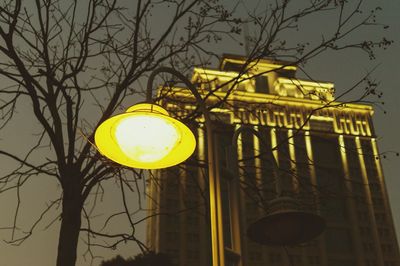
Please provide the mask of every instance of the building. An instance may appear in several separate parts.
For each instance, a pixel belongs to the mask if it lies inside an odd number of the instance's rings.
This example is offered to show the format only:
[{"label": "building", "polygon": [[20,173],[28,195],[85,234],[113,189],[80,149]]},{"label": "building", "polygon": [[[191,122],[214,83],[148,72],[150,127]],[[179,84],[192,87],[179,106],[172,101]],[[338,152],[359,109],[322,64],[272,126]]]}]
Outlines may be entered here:
[{"label": "building", "polygon": [[[251,266],[271,265],[372,266],[400,266],[400,258],[398,246],[372,122],[373,110],[371,106],[360,104],[345,104],[334,100],[334,83],[297,79],[295,75],[297,67],[287,62],[280,62],[263,59],[245,66],[246,58],[235,56],[224,56],[218,69],[195,68],[192,81],[197,84],[200,92],[207,96],[207,105],[212,107],[212,117],[217,133],[217,151],[221,169],[224,227],[224,239],[227,251],[227,265],[236,265],[237,253],[241,253],[242,265]],[[201,117],[197,117],[197,122],[191,125],[198,140],[197,152],[185,164],[153,173],[148,186],[148,206],[152,217],[149,222],[147,235],[149,246],[157,251],[170,254],[179,266],[210,266],[210,231],[209,227],[206,159],[204,131]],[[242,124],[250,125],[263,136],[261,140],[250,133],[242,133],[237,142],[238,166],[237,172],[241,187],[239,212],[245,227],[266,214],[268,201],[275,197],[273,177],[269,150],[273,148],[273,153],[278,162],[283,194],[297,200],[303,209],[317,212],[326,219],[327,229],[323,234],[311,242],[293,247],[265,247],[248,240],[244,229],[241,250],[235,250],[232,243],[230,192],[232,176],[224,167],[226,163],[224,149],[231,144],[234,130]],[[162,103],[170,112],[182,117],[190,116],[197,107],[189,90],[178,87],[168,88],[168,97]],[[160,94],[166,93],[167,89],[161,89]],[[222,104],[217,104],[220,100],[224,100]]]}]

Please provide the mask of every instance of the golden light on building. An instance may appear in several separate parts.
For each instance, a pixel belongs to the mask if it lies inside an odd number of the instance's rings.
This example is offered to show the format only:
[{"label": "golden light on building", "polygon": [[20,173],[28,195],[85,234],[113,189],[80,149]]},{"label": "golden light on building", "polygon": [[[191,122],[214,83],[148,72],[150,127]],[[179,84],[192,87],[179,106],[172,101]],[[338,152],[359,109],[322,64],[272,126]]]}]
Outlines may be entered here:
[{"label": "golden light on building", "polygon": [[[223,206],[232,206],[230,189],[234,186],[232,177],[225,176],[223,152],[227,142],[231,144],[231,137],[237,129],[244,125],[252,128],[262,136],[263,142],[248,133],[238,136],[236,155],[240,165],[236,171],[239,176],[241,191],[235,194],[239,199],[241,205],[231,213],[224,211],[224,242],[229,265],[259,266],[317,265],[325,266],[340,265],[396,265],[400,263],[399,251],[381,165],[372,121],[373,109],[370,105],[359,103],[344,103],[334,99],[334,83],[296,78],[296,67],[288,62],[276,62],[266,59],[250,62],[247,73],[235,80],[248,58],[228,55],[222,59],[219,69],[195,68],[192,79],[200,94],[207,99],[208,106],[218,103],[219,99],[224,99],[224,103],[211,110],[216,133],[216,148],[219,158],[222,192]],[[206,172],[205,167],[188,165],[176,171],[160,172],[154,185],[149,185],[149,194],[160,202],[167,202],[159,206],[151,205],[151,214],[172,212],[172,216],[156,216],[148,226],[148,245],[157,251],[170,254],[177,265],[209,266],[209,228],[202,215],[209,211],[206,206],[200,204],[204,198]],[[289,248],[290,262],[287,254],[280,248],[261,246],[250,240],[246,227],[260,219],[262,200],[269,202],[274,198],[274,176],[267,158],[276,158],[282,177],[282,194],[299,200],[300,207],[318,214],[326,219],[326,232],[309,244]],[[169,89],[172,95],[159,103],[169,110],[191,113],[197,107],[190,92],[183,88],[175,87]],[[201,117],[196,120],[199,126],[196,136],[198,140],[197,158],[202,162],[207,160],[206,148],[208,140],[204,128],[204,121]],[[194,211],[182,212],[176,208],[176,200],[185,203],[193,202]],[[237,222],[243,222],[245,228],[235,231],[236,222],[225,217],[230,215],[238,217]],[[234,240],[239,236],[243,240],[239,244]],[[272,150],[273,156],[264,156]],[[260,235],[257,229],[254,235]]]}]

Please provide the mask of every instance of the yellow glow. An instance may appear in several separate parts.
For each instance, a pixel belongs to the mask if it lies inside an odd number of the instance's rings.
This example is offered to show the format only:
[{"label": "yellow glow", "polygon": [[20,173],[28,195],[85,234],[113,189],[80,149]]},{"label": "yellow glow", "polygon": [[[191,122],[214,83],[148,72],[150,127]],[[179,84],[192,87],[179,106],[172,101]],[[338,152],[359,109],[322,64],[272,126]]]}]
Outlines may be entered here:
[{"label": "yellow glow", "polygon": [[169,116],[167,111],[159,106],[151,104],[137,104],[128,109],[125,113],[117,115],[103,122],[96,131],[95,136],[95,142],[98,149],[103,155],[119,164],[135,168],[148,169],[157,169],[172,166],[180,163],[188,158],[194,151],[196,143],[193,133],[181,122]]},{"label": "yellow glow", "polygon": [[[205,160],[206,157],[205,152],[205,142],[204,129],[200,127],[197,128],[198,138],[198,144],[197,155],[199,160]],[[200,188],[206,188],[207,185],[204,178],[199,178],[198,180]],[[203,175],[204,174],[201,167],[197,167],[199,177]]]},{"label": "yellow glow", "polygon": [[304,87],[313,87],[323,89],[332,89],[334,88],[334,84],[330,82],[317,82],[308,80],[304,80],[291,78],[280,77],[277,79],[278,83],[292,85]]},{"label": "yellow glow", "polygon": [[334,121],[334,118],[333,117],[323,116],[319,116],[311,115],[310,120],[320,121],[324,121],[329,122]]},{"label": "yellow glow", "polygon": [[315,100],[320,101],[323,97],[325,100],[332,101],[334,100],[334,84],[327,82],[315,82],[307,80],[302,80],[295,78],[278,77],[274,84],[274,90],[281,96],[291,96],[297,98],[310,98],[311,100]]},{"label": "yellow glow", "polygon": [[270,132],[271,142],[271,148],[274,150],[272,151],[274,158],[275,156],[275,160],[279,166],[279,160],[277,148],[277,143],[276,132],[274,128],[272,128]]},{"label": "yellow glow", "polygon": [[[238,165],[242,161],[244,156],[243,151],[243,143],[242,134],[239,134],[238,138],[237,139],[237,149],[238,161]],[[241,183],[242,181],[245,185],[246,180],[245,179],[245,171],[243,167],[239,167],[238,171],[239,173]],[[235,129],[236,130],[240,128],[240,124],[236,124]],[[241,195],[244,196],[243,191],[242,189],[241,191]]]},{"label": "yellow glow", "polygon": [[[293,130],[289,129],[288,132],[288,146],[289,150],[290,160],[291,169],[296,169],[296,160],[295,147]],[[297,194],[299,191],[299,176],[297,175],[293,175],[292,180],[293,185],[293,189]]]},{"label": "yellow glow", "polygon": [[[347,158],[346,151],[345,143],[343,135],[339,135],[339,139],[338,137],[339,142],[341,157],[342,161],[345,180],[350,181],[349,170],[349,166]],[[350,192],[351,188],[351,184],[350,182],[346,182],[346,186],[349,190]]]},{"label": "yellow glow", "polygon": [[[220,78],[234,78],[238,77],[238,73],[237,72],[229,71],[224,71],[213,69],[208,69],[195,67],[194,70],[194,77],[198,76],[196,75],[205,76],[209,78],[209,80],[217,76]],[[239,80],[243,80],[248,78],[251,76],[248,74],[241,74]]]},{"label": "yellow glow", "polygon": [[205,155],[204,142],[205,144],[204,137],[204,131],[203,129],[199,127],[197,131],[198,133],[198,158],[201,160],[205,160]]},{"label": "yellow glow", "polygon": [[[380,179],[381,184],[384,183],[382,167],[381,166],[380,160],[377,158],[379,158],[379,154],[376,140],[377,139],[373,138],[371,139],[371,143],[373,151],[373,155],[375,159],[376,168],[378,173],[379,181]],[[386,189],[384,186],[381,188],[385,190]]]},{"label": "yellow glow", "polygon": [[[314,162],[314,158],[312,148],[311,137],[309,131],[306,131],[305,134],[305,139],[306,151],[308,159],[311,183],[313,185],[312,188],[314,195],[318,195],[317,188],[317,183],[316,172]],[[319,200],[318,197],[317,200]],[[319,204],[316,205],[319,206]]]},{"label": "yellow glow", "polygon": [[[332,106],[323,107],[319,101],[307,99],[293,98],[266,94],[237,91],[228,96],[228,102],[231,101],[245,102],[270,105],[267,110],[259,109],[260,115],[257,120],[251,119],[247,119],[249,116],[247,110],[239,107],[236,112],[226,109],[218,109],[218,112],[222,112],[226,113],[231,112],[232,116],[231,121],[237,123],[248,123],[254,125],[282,126],[286,128],[293,128],[305,130],[309,130],[309,123],[303,125],[307,118],[307,115],[313,110],[314,113],[309,120],[332,122],[334,132],[340,134],[347,134],[367,136],[372,136],[372,131],[369,123],[369,119],[373,114],[373,107],[361,104],[343,104],[339,102],[331,102]],[[178,97],[187,98],[194,97],[187,92],[181,91],[174,91],[174,96]],[[215,97],[226,98],[226,93],[215,91]],[[211,96],[210,101],[218,99]],[[202,122],[202,117],[197,120]],[[280,106],[286,106],[283,110]],[[350,123],[355,125],[350,127]]]},{"label": "yellow glow", "polygon": [[133,116],[135,117],[127,117],[121,120],[117,125],[115,129],[115,135],[117,144],[118,144],[123,152],[129,157],[136,158],[141,161],[146,162],[155,162],[165,157],[179,143],[181,135],[170,121],[157,117]]},{"label": "yellow glow", "polygon": [[[356,150],[358,154],[359,160],[359,165],[361,170],[363,181],[363,183],[368,185],[369,183],[367,171],[362,148],[361,142],[359,137],[356,137],[355,140],[356,146]],[[371,191],[368,187],[364,190],[366,194],[366,206],[368,206],[368,212],[371,223],[371,227],[373,228],[377,228],[377,224],[376,219],[374,214],[373,203],[371,192]],[[373,240],[378,243],[379,239],[378,230],[373,230]],[[375,251],[379,259],[382,260],[382,255],[381,250],[380,248],[376,248]]]},{"label": "yellow glow", "polygon": [[[281,105],[292,107],[317,108],[323,107],[325,105],[319,101],[309,99],[288,97],[276,95],[259,93],[255,92],[238,91],[234,91],[228,96],[228,100],[237,100],[245,102],[254,103],[263,103]],[[340,108],[340,111],[350,111],[361,114],[366,114],[373,115],[373,110],[372,106],[364,104],[359,104],[345,103],[339,102],[333,101],[335,102],[331,102],[329,106],[324,107],[324,111],[336,111]],[[174,96],[179,97],[189,98],[194,97],[188,91],[178,90],[174,91]],[[210,96],[209,101],[216,100],[221,97],[226,97],[226,92],[215,91],[214,96]],[[200,92],[205,95],[206,93]]]},{"label": "yellow glow", "polygon": [[[255,179],[258,188],[262,188],[263,186],[262,182],[261,163],[260,155],[261,155],[260,139],[254,134],[253,135],[253,139],[254,147],[253,152],[254,150],[255,170],[255,175],[256,181]],[[256,125],[254,129],[259,132],[259,127],[257,126]],[[257,210],[259,211],[262,209],[258,208]]]},{"label": "yellow glow", "polygon": [[[295,70],[298,68],[295,66],[286,66],[282,64],[277,63],[269,60],[263,59],[256,61],[256,65],[258,68],[265,69],[269,69],[267,70],[273,69],[282,68],[286,70]],[[224,66],[226,62],[230,62],[236,64],[243,64],[247,63],[245,59],[238,59],[228,58],[224,58],[222,65],[222,67]]]}]

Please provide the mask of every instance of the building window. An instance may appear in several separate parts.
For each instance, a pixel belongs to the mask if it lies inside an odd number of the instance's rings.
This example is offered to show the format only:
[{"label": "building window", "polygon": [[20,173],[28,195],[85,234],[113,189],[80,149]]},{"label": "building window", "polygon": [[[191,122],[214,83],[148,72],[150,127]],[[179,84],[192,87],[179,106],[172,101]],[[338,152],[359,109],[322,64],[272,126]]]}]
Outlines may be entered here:
[{"label": "building window", "polygon": [[353,266],[355,265],[354,261],[350,260],[344,260],[334,259],[330,259],[329,262],[329,266]]},{"label": "building window", "polygon": [[167,232],[167,233],[166,237],[167,241],[178,241],[176,240],[180,238],[179,237],[178,233],[174,232]]},{"label": "building window", "polygon": [[186,254],[188,259],[192,260],[200,258],[199,257],[199,250],[195,250],[189,249],[190,250],[186,250]]},{"label": "building window", "polygon": [[262,254],[261,252],[251,251],[249,253],[249,259],[252,261],[261,261],[262,259]]},{"label": "building window", "polygon": [[343,229],[329,228],[331,229],[327,229],[326,234],[327,247],[328,253],[334,254],[341,253],[347,253],[347,254],[351,253],[353,249],[352,240],[348,229]]},{"label": "building window", "polygon": [[272,265],[281,265],[282,263],[282,258],[281,254],[275,253],[270,253],[269,256],[269,260]]},{"label": "building window", "polygon": [[375,246],[373,242],[364,242],[363,244],[363,248],[366,253],[371,254],[375,254]]},{"label": "building window", "polygon": [[393,252],[393,246],[390,244],[383,244],[381,245],[382,253],[385,255],[391,255]]},{"label": "building window", "polygon": [[366,262],[366,266],[376,266],[377,264],[375,260],[367,260]]},{"label": "building window", "polygon": [[308,256],[308,265],[313,266],[319,266],[320,264],[320,260],[318,256]]},{"label": "building window", "polygon": [[260,75],[262,76],[257,76],[255,79],[255,86],[256,92],[261,93],[270,93],[269,88],[268,81],[268,77],[266,76],[264,76]]},{"label": "building window", "polygon": [[290,255],[289,257],[291,264],[291,265],[296,266],[301,266],[302,264],[302,260],[301,256],[297,255]]},{"label": "building window", "polygon": [[199,234],[195,233],[188,233],[186,236],[187,240],[191,242],[195,242],[199,241]]}]

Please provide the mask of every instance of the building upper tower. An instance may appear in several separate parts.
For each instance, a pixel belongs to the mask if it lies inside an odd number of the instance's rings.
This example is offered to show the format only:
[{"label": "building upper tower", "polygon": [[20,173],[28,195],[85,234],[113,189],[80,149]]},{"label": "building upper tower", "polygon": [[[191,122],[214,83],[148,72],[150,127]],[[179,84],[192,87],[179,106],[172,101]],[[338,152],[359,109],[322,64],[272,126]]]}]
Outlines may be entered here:
[{"label": "building upper tower", "polygon": [[[376,266],[400,266],[400,256],[376,141],[372,123],[373,108],[369,105],[339,102],[334,99],[334,83],[295,78],[297,67],[289,62],[264,59],[248,62],[246,57],[226,55],[221,60],[219,69],[195,68],[192,79],[210,107],[217,133],[217,144],[216,152],[221,167],[222,195],[224,202],[224,235],[228,261],[233,265],[259,266],[267,265]],[[180,266],[193,265],[210,266],[210,238],[207,196],[206,141],[201,115],[192,126],[198,143],[195,155],[183,165],[157,172],[147,188],[151,198],[148,202],[152,217],[148,224],[148,244],[158,252],[165,252],[171,255]],[[322,236],[304,245],[293,247],[264,247],[247,239],[244,228],[268,212],[268,202],[274,198],[274,178],[269,154],[271,150],[279,166],[279,175],[282,181],[283,194],[295,198],[304,209],[315,211],[324,217],[327,223],[327,230]],[[238,158],[237,173],[242,189],[238,192],[241,206],[233,206],[230,201],[232,176],[228,176],[224,168],[226,164],[224,153],[226,146],[230,145],[234,130],[242,124],[251,126],[262,135],[262,140],[244,132],[239,139],[236,152]],[[183,117],[190,116],[196,109],[194,98],[186,88],[174,87],[167,90],[160,89],[160,95],[166,96],[160,103],[171,112]],[[242,218],[242,248],[235,251],[233,236],[232,207],[240,212]]]}]

